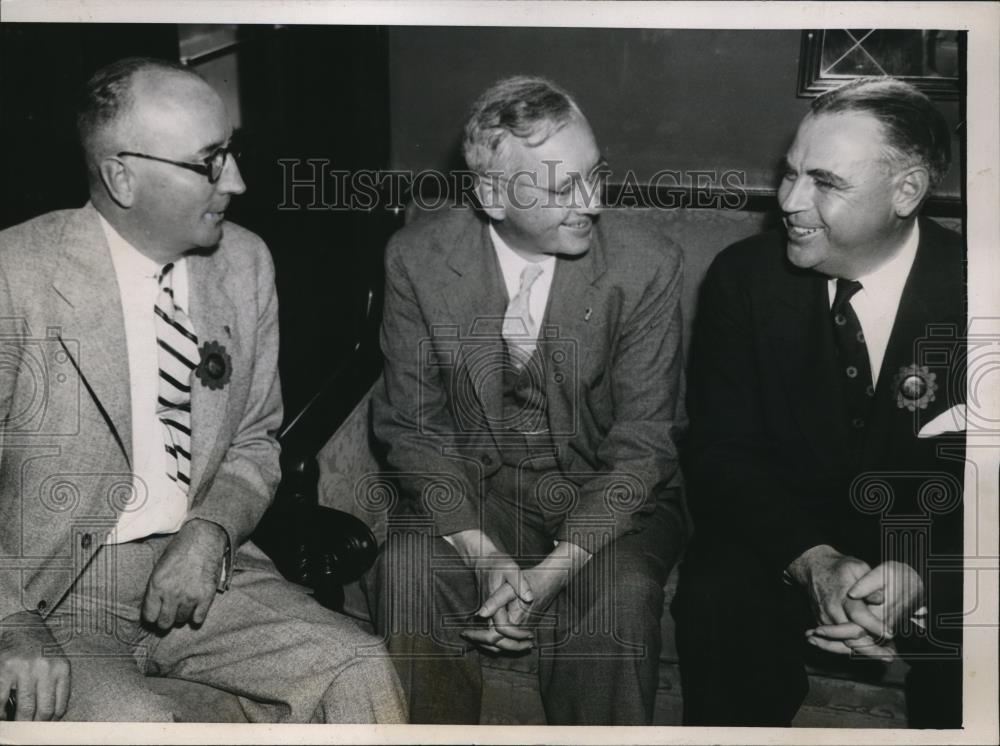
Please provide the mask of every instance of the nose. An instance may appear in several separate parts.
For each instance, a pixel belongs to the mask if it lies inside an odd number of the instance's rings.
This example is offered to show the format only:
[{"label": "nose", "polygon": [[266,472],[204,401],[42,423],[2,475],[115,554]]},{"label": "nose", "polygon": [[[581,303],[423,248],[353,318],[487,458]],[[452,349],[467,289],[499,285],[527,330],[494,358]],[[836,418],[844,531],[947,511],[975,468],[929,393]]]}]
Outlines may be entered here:
[{"label": "nose", "polygon": [[235,158],[232,154],[228,154],[217,187],[220,192],[228,194],[243,194],[246,190],[246,186]]},{"label": "nose", "polygon": [[574,211],[580,214],[589,215],[597,215],[603,210],[603,186],[600,184],[587,184],[583,182],[578,182],[575,190],[574,199]]},{"label": "nose", "polygon": [[787,214],[797,213],[810,208],[810,187],[808,178],[796,178],[792,180],[785,178],[780,185],[778,193],[779,204],[782,211]]}]

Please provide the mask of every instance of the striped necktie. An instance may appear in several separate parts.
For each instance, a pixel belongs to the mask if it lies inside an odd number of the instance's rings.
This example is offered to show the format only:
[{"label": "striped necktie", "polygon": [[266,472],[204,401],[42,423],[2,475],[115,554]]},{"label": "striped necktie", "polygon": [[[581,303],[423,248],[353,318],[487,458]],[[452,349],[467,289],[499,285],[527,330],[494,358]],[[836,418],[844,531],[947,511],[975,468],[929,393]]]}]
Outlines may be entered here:
[{"label": "striped necktie", "polygon": [[507,343],[510,356],[517,370],[523,368],[535,350],[538,331],[530,312],[530,289],[543,271],[537,263],[528,263],[521,272],[518,293],[511,299],[505,313],[502,329],[502,336]]},{"label": "striped necktie", "polygon": [[185,312],[175,305],[170,275],[173,268],[173,263],[165,265],[159,279],[160,290],[154,307],[159,373],[156,411],[163,427],[165,449],[167,454],[166,473],[186,494],[190,484],[191,394],[191,376],[198,358],[198,341],[190,320]]}]

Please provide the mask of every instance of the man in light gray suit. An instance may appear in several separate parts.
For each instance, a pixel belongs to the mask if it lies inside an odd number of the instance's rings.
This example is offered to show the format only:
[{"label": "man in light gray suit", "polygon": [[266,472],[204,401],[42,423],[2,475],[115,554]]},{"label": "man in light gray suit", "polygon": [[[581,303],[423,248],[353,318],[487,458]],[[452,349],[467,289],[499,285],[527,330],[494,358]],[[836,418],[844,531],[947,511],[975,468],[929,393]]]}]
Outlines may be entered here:
[{"label": "man in light gray suit", "polygon": [[278,326],[272,262],[261,239],[224,219],[229,200],[246,189],[233,154],[231,125],[220,97],[199,76],[174,63],[132,57],[99,70],[88,83],[77,121],[89,173],[91,201],[81,209],[50,213],[0,233],[0,578],[0,703],[15,691],[17,720],[171,720],[177,716],[170,700],[148,689],[146,676],[165,676],[201,682],[237,694],[245,715],[252,721],[399,722],[406,718],[399,685],[376,640],[284,580],[248,537],[270,502],[279,478],[277,430],[283,417],[277,369]]},{"label": "man in light gray suit", "polygon": [[382,343],[385,359],[384,385],[373,393],[373,422],[405,494],[389,524],[388,540],[380,564],[379,624],[400,669],[414,722],[479,722],[482,684],[478,653],[516,655],[538,650],[542,698],[549,724],[642,724],[651,722],[657,684],[663,585],[684,541],[686,526],[674,436],[683,419],[681,391],[681,256],[676,246],[623,214],[601,213],[599,187],[605,165],[588,122],[571,96],[544,78],[516,77],[498,82],[480,96],[465,127],[465,160],[477,175],[480,211],[458,207],[415,222],[392,238],[386,256],[387,283]]}]

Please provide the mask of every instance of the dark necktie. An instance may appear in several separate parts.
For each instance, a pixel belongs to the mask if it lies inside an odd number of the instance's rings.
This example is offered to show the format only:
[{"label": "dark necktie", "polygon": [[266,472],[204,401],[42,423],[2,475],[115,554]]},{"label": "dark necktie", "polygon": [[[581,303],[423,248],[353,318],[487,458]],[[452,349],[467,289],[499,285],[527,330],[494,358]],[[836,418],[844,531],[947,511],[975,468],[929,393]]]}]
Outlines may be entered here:
[{"label": "dark necktie", "polygon": [[160,289],[154,309],[157,340],[159,379],[156,412],[162,424],[167,455],[166,473],[186,494],[190,483],[191,399],[191,375],[198,359],[198,341],[190,320],[183,310],[175,305],[170,275],[174,264],[166,264],[159,278]]},{"label": "dark necktie", "polygon": [[849,300],[863,287],[859,281],[838,279],[835,296],[831,310],[834,334],[838,352],[839,377],[841,381],[847,408],[848,426],[855,440],[861,441],[866,428],[869,405],[874,395],[872,372],[867,348],[860,322]]}]

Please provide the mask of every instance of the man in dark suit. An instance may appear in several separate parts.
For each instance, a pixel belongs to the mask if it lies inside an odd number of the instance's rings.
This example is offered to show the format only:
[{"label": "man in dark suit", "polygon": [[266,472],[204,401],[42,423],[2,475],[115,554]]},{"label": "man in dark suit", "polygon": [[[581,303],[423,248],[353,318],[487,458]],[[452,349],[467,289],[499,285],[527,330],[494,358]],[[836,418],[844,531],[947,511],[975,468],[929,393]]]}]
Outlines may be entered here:
[{"label": "man in dark suit", "polygon": [[696,538],[683,565],[676,605],[686,724],[788,725],[808,690],[803,665],[808,648],[884,661],[901,654],[912,662],[908,686],[910,725],[957,727],[961,721],[961,631],[955,616],[961,607],[962,479],[964,464],[964,371],[965,285],[962,237],[918,216],[921,205],[948,167],[950,134],[940,113],[913,87],[892,79],[855,82],[816,99],[788,151],[779,196],[785,228],[740,242],[721,253],[707,274],[696,319],[691,366],[692,445],[690,471]]},{"label": "man in dark suit", "polygon": [[479,98],[465,128],[464,156],[478,177],[479,212],[466,207],[445,211],[406,227],[391,240],[386,257],[387,287],[382,341],[385,358],[384,380],[373,399],[374,428],[406,494],[391,522],[380,570],[379,623],[402,675],[414,722],[479,723],[482,682],[478,651],[511,656],[538,649],[542,695],[549,723],[649,723],[652,718],[660,643],[659,625],[664,583],[687,532],[673,436],[682,419],[680,333],[681,256],[673,245],[617,215],[600,215],[598,188],[604,163],[587,120],[569,94],[542,78],[516,77],[498,82]]},{"label": "man in dark suit", "polygon": [[277,431],[283,417],[277,368],[278,316],[271,255],[259,237],[224,220],[229,201],[246,190],[231,145],[233,129],[221,98],[203,79],[176,63],[133,57],[98,70],[87,83],[78,121],[92,198],[83,208],[46,214],[0,233],[0,624],[0,703],[16,692],[16,704],[2,718],[143,721],[171,721],[178,705],[146,685],[150,675],[200,682],[238,695],[244,715],[252,721],[403,722],[406,715],[393,667],[377,656],[359,657],[359,649],[378,649],[378,641],[283,579],[248,537],[273,498],[279,475]]}]

